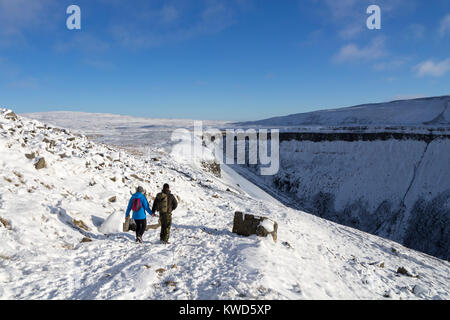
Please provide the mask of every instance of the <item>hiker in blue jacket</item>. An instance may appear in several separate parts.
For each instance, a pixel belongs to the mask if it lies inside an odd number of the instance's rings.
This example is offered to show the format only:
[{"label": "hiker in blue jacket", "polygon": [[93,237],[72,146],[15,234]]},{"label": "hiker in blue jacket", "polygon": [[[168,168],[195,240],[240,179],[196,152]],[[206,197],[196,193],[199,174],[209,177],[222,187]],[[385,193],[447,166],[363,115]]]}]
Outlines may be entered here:
[{"label": "hiker in blue jacket", "polygon": [[132,219],[136,222],[136,242],[142,243],[142,237],[146,229],[147,222],[146,219],[146,212],[152,216],[155,216],[150,208],[147,200],[144,194],[144,189],[140,185],[137,189],[135,194],[133,194],[129,201],[129,203],[126,212],[126,219],[129,219],[130,211],[134,210],[133,211]]}]

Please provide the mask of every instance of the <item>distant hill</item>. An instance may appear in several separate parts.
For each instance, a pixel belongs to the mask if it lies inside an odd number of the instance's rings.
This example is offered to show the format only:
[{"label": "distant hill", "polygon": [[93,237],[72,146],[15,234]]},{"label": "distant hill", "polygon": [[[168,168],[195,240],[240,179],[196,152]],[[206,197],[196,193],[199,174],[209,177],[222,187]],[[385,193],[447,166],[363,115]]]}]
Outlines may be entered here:
[{"label": "distant hill", "polygon": [[366,104],[343,108],[323,110],[305,113],[301,113],[255,121],[236,123],[236,125],[243,126],[280,126],[284,127],[307,126],[342,126],[379,125],[432,126],[450,126],[450,96],[448,96],[433,97],[405,100],[401,100],[384,103]]}]

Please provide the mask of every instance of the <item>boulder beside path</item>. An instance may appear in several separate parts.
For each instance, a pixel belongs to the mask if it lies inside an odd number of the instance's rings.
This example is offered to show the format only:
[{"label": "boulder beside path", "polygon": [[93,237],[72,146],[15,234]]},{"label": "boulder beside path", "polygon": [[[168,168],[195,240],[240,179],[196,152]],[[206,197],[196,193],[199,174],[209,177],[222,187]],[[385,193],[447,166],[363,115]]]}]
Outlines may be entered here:
[{"label": "boulder beside path", "polygon": [[266,217],[251,215],[253,214],[245,214],[241,212],[237,211],[235,213],[232,232],[242,236],[246,236],[255,235],[263,237],[268,237],[266,236],[271,235],[275,243],[277,240],[277,235],[278,223]]}]

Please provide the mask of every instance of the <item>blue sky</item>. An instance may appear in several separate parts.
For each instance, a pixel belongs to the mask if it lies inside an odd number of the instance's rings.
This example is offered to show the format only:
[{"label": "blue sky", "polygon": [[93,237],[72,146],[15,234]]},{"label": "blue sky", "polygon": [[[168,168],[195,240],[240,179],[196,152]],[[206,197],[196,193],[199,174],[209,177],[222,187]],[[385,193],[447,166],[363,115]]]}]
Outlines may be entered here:
[{"label": "blue sky", "polygon": [[[397,99],[450,94],[450,0],[421,1],[417,0],[282,0],[181,0],[177,1],[73,0],[0,0],[0,106],[13,108],[17,113],[63,110],[116,113],[147,117],[241,120],[255,120],[274,116]],[[67,30],[66,25],[66,9],[71,3],[81,7],[81,30]],[[366,28],[367,8],[371,3],[381,7],[381,30],[370,30]]]}]

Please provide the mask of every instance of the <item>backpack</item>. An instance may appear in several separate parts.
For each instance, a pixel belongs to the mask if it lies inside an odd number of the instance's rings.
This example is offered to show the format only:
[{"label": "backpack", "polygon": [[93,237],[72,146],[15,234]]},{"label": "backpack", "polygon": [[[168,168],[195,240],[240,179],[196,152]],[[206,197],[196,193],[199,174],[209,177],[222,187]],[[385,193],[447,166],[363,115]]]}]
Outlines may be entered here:
[{"label": "backpack", "polygon": [[139,198],[134,198],[132,201],[132,206],[131,208],[133,212],[137,212],[142,208],[141,203]]},{"label": "backpack", "polygon": [[165,193],[162,192],[157,195],[158,205],[158,211],[161,213],[168,213],[168,195]]}]

